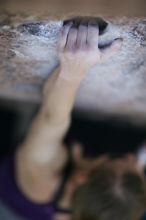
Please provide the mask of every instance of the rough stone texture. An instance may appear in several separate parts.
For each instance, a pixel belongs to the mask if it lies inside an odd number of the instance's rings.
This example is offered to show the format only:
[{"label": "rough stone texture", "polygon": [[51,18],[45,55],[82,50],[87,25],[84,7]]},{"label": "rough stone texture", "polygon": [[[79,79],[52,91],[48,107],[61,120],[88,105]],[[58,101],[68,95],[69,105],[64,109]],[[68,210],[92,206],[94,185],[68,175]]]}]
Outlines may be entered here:
[{"label": "rough stone texture", "polygon": [[[103,17],[109,24],[104,34],[100,36],[99,43],[101,45],[107,44],[117,38],[123,38],[123,43],[121,51],[115,56],[104,63],[93,68],[82,83],[77,96],[76,105],[76,109],[85,113],[89,113],[94,117],[98,117],[101,115],[114,115],[127,117],[131,120],[136,121],[146,122],[146,17],[113,17],[104,15]],[[58,64],[58,58],[56,48],[58,34],[63,23],[63,19],[76,15],[76,13],[68,14],[66,16],[58,15],[54,17],[48,13],[22,13],[23,12],[18,13],[2,9],[0,16],[0,97],[5,98],[28,101],[37,103],[41,103],[41,89],[46,79],[52,71]],[[98,14],[94,13],[94,15],[100,16]]]}]

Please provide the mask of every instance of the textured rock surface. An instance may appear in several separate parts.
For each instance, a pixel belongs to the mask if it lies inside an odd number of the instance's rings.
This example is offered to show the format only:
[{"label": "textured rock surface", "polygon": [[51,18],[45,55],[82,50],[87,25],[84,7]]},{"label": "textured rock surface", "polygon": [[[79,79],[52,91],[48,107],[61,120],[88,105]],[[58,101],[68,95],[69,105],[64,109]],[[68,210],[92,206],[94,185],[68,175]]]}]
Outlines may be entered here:
[{"label": "textured rock surface", "polygon": [[[111,58],[106,62],[94,68],[88,73],[79,90],[76,102],[76,109],[86,113],[86,112],[90,112],[93,117],[101,114],[106,115],[115,115],[127,117],[135,121],[136,120],[146,121],[146,18],[127,17],[113,18],[104,16],[104,18],[109,24],[104,35],[100,35],[100,44],[105,44],[119,37],[124,39],[123,40],[122,50],[115,56]],[[63,18],[58,16],[56,20],[51,18],[47,14],[40,16],[26,13],[10,13],[2,11],[0,15],[0,97],[6,98],[41,103],[41,91],[43,84],[48,76],[58,64],[58,58],[56,50],[56,46],[58,37],[58,32],[62,26]]]}]

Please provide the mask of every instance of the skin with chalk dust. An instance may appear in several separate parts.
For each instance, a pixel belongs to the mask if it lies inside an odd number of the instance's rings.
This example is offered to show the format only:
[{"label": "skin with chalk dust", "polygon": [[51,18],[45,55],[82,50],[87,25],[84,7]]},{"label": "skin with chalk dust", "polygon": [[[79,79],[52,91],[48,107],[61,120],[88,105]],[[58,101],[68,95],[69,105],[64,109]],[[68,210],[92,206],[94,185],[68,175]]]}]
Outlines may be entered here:
[{"label": "skin with chalk dust", "polygon": [[[116,19],[108,18],[104,18],[108,23],[105,33],[99,36],[99,45],[103,45],[110,44],[114,39],[121,38],[123,39],[122,48],[118,53],[105,62],[93,68],[87,75],[78,92],[75,106],[76,110],[89,114],[93,117],[110,116],[119,116],[127,118],[134,122],[138,121],[146,124],[146,18],[130,18],[125,17]],[[63,24],[63,21],[51,21],[46,19],[42,21],[36,20],[36,18],[31,17],[23,19],[13,17],[8,19],[6,15],[1,15],[0,20],[0,90],[0,97],[41,103],[41,89],[47,77],[59,63],[57,52],[56,47],[57,49],[58,34]]]}]

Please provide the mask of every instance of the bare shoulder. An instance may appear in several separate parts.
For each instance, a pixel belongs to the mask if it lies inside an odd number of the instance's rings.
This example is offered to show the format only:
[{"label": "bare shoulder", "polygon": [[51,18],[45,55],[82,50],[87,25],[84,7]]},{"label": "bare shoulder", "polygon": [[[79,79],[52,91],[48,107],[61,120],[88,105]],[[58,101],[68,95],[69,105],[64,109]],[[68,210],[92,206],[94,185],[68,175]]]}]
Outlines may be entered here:
[{"label": "bare shoulder", "polygon": [[26,148],[20,148],[16,153],[16,162],[15,160],[16,166],[16,171],[15,169],[16,177],[16,181],[19,188],[24,195],[30,200],[37,203],[44,203],[48,202],[52,200],[54,195],[60,186],[62,179],[62,172],[66,163],[68,157],[66,148],[63,144],[59,149],[59,151],[55,158],[48,164],[40,164],[28,160],[28,157],[25,157],[25,154],[24,149]]}]

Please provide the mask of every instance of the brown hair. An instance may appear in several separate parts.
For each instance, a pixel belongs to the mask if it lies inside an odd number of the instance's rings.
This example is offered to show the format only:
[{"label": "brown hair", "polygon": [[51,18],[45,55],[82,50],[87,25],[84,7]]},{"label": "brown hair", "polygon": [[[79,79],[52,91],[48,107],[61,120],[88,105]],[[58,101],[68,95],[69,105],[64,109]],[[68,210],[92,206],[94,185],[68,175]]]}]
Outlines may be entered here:
[{"label": "brown hair", "polygon": [[117,176],[117,174],[106,166],[101,167],[96,173],[92,174],[88,181],[77,190],[74,196],[73,203],[73,216],[72,220],[138,220],[143,215],[146,208],[146,193],[144,181],[138,174],[138,173],[130,171],[124,172],[121,176]]}]

